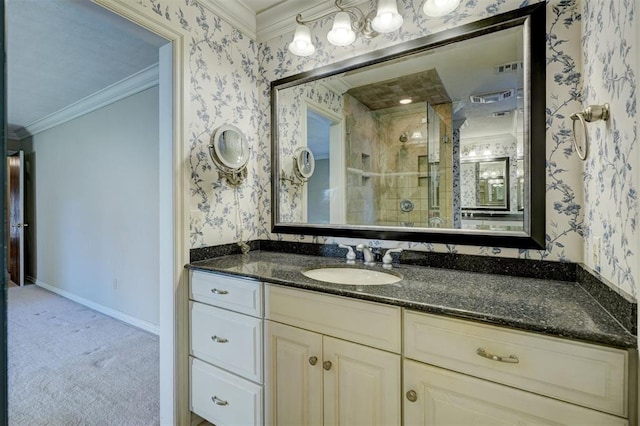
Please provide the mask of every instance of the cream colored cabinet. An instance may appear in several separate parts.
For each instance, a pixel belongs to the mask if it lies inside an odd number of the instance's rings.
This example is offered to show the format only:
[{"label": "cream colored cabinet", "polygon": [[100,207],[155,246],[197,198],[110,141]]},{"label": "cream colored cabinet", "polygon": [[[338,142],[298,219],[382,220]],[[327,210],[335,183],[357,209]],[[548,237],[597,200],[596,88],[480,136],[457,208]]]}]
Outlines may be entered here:
[{"label": "cream colored cabinet", "polygon": [[190,283],[190,403],[192,412],[217,426],[230,425],[263,425],[263,355],[262,284],[258,281],[199,271],[192,271]]},{"label": "cream colored cabinet", "polygon": [[478,425],[624,425],[628,424],[629,354],[625,351],[485,325],[473,322],[408,311],[404,312],[404,403],[405,425],[473,424]]},{"label": "cream colored cabinet", "polygon": [[498,384],[414,361],[406,360],[404,364],[404,383],[405,395],[404,410],[405,426],[471,425],[480,426],[518,425],[523,426],[533,425],[612,426],[629,425],[625,419]]},{"label": "cream colored cabinet", "polygon": [[[265,321],[265,416],[267,425],[399,425],[401,421],[400,411],[401,361],[400,355],[327,335],[331,333],[340,337],[349,336],[355,340],[375,342],[388,346],[390,338],[395,343],[395,335],[400,333],[400,309],[379,305],[268,285],[265,293],[267,318],[286,319],[292,326],[272,321]],[[396,324],[394,336],[377,336],[381,329],[386,330],[389,325],[386,320]],[[347,316],[350,309],[354,312],[361,312],[368,317],[363,321],[356,316]],[[297,303],[285,303],[295,298]],[[302,324],[308,330],[297,328]]]},{"label": "cream colored cabinet", "polygon": [[301,425],[318,426],[323,424],[323,395],[322,336],[319,334],[265,320],[265,414],[266,424],[273,425]]},{"label": "cream colored cabinet", "polygon": [[393,425],[400,424],[400,391],[401,387],[400,356],[380,350],[329,337],[323,335],[324,403],[324,425]]}]

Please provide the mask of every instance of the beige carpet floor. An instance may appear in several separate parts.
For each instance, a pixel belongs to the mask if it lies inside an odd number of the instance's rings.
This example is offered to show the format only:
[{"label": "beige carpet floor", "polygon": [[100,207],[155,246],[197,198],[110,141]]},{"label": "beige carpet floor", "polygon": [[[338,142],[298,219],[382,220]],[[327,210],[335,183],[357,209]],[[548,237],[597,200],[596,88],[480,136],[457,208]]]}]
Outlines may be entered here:
[{"label": "beige carpet floor", "polygon": [[8,288],[8,331],[9,425],[50,425],[55,426],[78,425],[124,425],[139,426],[159,424],[159,337],[107,316],[33,285]]}]

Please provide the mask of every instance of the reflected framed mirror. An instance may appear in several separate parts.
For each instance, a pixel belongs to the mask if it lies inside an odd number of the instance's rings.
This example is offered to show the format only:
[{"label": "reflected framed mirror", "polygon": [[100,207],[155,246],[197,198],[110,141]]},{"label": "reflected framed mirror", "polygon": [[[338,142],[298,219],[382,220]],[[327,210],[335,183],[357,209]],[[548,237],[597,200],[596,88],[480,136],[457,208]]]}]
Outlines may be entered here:
[{"label": "reflected framed mirror", "polygon": [[478,160],[466,160],[461,162],[460,169],[460,180],[461,206],[463,214],[467,212],[487,210],[496,211],[508,211],[510,203],[510,193],[513,193],[516,189],[510,190],[509,173],[509,157],[502,157],[502,158]]},{"label": "reflected framed mirror", "polygon": [[545,3],[539,3],[286,78],[271,83],[272,176],[278,176],[282,169],[291,169],[291,160],[302,146],[315,156],[315,170],[302,190],[285,179],[272,179],[272,231],[280,233],[522,248],[544,248],[545,223]]}]

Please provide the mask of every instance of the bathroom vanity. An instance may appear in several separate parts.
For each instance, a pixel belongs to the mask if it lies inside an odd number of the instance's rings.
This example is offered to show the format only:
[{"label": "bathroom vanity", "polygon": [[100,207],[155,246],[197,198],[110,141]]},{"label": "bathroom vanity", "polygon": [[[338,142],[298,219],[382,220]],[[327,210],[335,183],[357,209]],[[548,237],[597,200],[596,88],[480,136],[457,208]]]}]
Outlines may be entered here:
[{"label": "bathroom vanity", "polygon": [[[383,285],[350,285],[326,283],[307,278],[300,271],[316,268],[346,266],[342,259],[259,251],[243,255],[231,255],[190,264],[190,399],[192,412],[215,424],[386,425],[507,424],[627,425],[636,422],[636,339],[576,283],[398,265],[392,271],[403,276],[399,283]],[[383,271],[379,265],[366,268]]]}]

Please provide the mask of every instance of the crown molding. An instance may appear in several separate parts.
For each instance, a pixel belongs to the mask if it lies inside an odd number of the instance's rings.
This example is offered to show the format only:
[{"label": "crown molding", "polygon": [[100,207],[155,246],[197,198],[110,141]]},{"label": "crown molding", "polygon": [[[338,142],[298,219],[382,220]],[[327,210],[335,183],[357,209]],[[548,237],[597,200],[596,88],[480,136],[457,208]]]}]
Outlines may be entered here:
[{"label": "crown molding", "polygon": [[124,79],[94,93],[72,104],[16,130],[15,133],[16,139],[21,140],[25,138],[42,132],[99,109],[159,84],[159,68],[157,63]]},{"label": "crown molding", "polygon": [[198,3],[230,24],[254,40],[256,40],[256,16],[254,11],[242,0],[228,1],[230,0],[197,0]]},{"label": "crown molding", "polygon": [[[256,39],[259,42],[264,42],[294,31],[296,24],[296,16],[301,13],[304,19],[313,18],[324,14],[332,10],[337,10],[334,1],[325,1],[320,4],[309,6],[309,0],[290,0],[280,3],[258,14],[256,18],[256,24],[257,28]],[[348,0],[344,2],[344,6],[351,7],[359,5],[367,2],[367,0]]]}]

